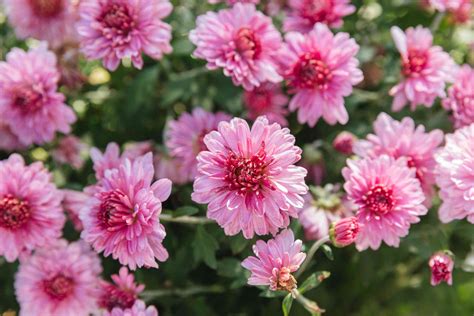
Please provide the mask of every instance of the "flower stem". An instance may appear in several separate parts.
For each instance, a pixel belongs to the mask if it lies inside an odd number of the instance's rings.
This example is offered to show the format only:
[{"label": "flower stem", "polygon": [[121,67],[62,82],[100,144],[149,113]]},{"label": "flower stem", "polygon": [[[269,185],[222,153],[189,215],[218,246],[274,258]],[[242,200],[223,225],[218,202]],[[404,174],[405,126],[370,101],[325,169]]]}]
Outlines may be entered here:
[{"label": "flower stem", "polygon": [[187,224],[209,224],[214,222],[214,221],[205,217],[186,216],[174,217],[172,215],[166,214],[161,214],[159,217],[161,222],[169,222]]},{"label": "flower stem", "polygon": [[305,270],[307,268],[313,257],[319,248],[324,244],[330,240],[329,236],[326,236],[316,241],[309,250],[308,252],[305,260],[298,271],[297,271],[295,275],[297,279]]},{"label": "flower stem", "polygon": [[316,302],[310,300],[305,297],[304,297],[296,288],[291,291],[291,293],[294,299],[300,303],[303,307],[313,315],[321,315],[325,310],[321,309],[317,304]]},{"label": "flower stem", "polygon": [[188,288],[180,288],[162,289],[145,291],[139,295],[147,302],[155,298],[169,296],[178,296],[183,298],[199,294],[208,293],[222,293],[226,291],[224,287],[220,285],[214,285],[210,286],[195,286]]},{"label": "flower stem", "polygon": [[443,12],[438,12],[433,21],[430,27],[431,32],[434,33],[439,27],[445,15],[445,13]]}]

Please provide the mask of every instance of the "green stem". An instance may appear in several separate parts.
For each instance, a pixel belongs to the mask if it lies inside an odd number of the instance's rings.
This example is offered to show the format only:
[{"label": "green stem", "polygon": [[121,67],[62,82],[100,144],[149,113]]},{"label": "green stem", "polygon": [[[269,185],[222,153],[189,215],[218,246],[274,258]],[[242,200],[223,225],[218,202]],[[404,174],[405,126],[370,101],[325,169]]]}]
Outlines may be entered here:
[{"label": "green stem", "polygon": [[326,310],[321,309],[317,304],[317,303],[308,299],[304,296],[303,296],[296,288],[291,291],[291,293],[294,299],[300,303],[303,307],[313,315],[321,315]]},{"label": "green stem", "polygon": [[433,21],[430,27],[431,32],[434,33],[439,27],[445,15],[445,13],[443,12],[438,12]]},{"label": "green stem", "polygon": [[161,214],[159,217],[162,222],[182,223],[183,224],[207,224],[214,223],[214,221],[205,217],[186,216],[174,217],[172,215],[166,214]]},{"label": "green stem", "polygon": [[326,236],[316,241],[309,250],[308,252],[305,260],[298,271],[296,272],[295,277],[297,278],[302,275],[302,274],[308,266],[318,249],[324,244],[330,240],[330,236]]}]

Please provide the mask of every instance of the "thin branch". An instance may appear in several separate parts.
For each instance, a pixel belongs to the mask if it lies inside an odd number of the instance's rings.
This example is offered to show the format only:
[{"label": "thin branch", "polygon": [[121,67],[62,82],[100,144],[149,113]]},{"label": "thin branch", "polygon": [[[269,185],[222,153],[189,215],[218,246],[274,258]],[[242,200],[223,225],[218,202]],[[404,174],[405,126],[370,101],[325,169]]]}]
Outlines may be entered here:
[{"label": "thin branch", "polygon": [[205,217],[186,216],[174,217],[172,215],[166,214],[161,214],[159,217],[162,222],[182,223],[183,224],[207,224],[214,223],[214,221]]},{"label": "thin branch", "polygon": [[430,27],[430,29],[432,33],[436,32],[440,25],[445,15],[445,13],[443,12],[438,12],[433,21]]},{"label": "thin branch", "polygon": [[330,240],[329,236],[326,236],[316,241],[312,246],[308,252],[305,260],[298,271],[296,272],[295,277],[298,278],[303,273],[310,263],[313,257],[319,248],[324,244]]},{"label": "thin branch", "polygon": [[325,310],[320,308],[317,304],[316,302],[310,300],[305,297],[304,297],[296,288],[291,291],[291,293],[294,299],[300,303],[303,307],[313,315],[321,315]]}]

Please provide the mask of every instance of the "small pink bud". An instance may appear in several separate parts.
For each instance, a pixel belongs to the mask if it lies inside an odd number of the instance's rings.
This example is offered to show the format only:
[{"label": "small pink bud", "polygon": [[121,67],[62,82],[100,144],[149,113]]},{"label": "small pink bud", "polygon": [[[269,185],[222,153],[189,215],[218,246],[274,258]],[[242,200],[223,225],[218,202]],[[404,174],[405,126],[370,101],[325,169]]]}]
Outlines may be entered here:
[{"label": "small pink bud", "polygon": [[339,133],[333,142],[333,148],[337,151],[341,153],[346,155],[350,155],[353,154],[353,146],[357,138],[355,135],[349,132],[345,131]]},{"label": "small pink bud", "polygon": [[439,284],[444,281],[449,285],[452,285],[452,273],[454,266],[454,262],[451,255],[449,251],[440,251],[432,255],[429,261],[429,265],[431,269],[431,285],[435,286]]},{"label": "small pink bud", "polygon": [[360,231],[361,226],[358,221],[356,217],[348,217],[332,223],[329,232],[330,238],[334,246],[339,247],[344,247],[354,243]]}]

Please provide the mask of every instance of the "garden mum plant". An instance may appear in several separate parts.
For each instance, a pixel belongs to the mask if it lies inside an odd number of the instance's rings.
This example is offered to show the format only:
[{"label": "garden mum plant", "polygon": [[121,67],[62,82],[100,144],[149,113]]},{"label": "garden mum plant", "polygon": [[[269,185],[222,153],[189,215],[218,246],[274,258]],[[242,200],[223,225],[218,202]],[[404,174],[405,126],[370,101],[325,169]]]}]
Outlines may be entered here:
[{"label": "garden mum plant", "polygon": [[468,315],[474,314],[474,74],[474,5],[471,0],[355,1],[343,0],[4,0],[0,13],[0,315],[34,316],[105,315],[118,316],[199,315]]}]

